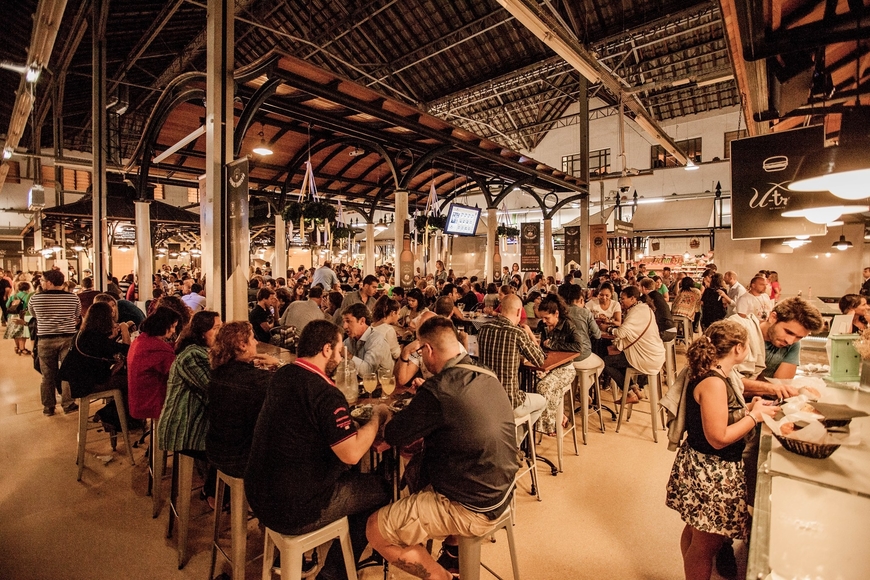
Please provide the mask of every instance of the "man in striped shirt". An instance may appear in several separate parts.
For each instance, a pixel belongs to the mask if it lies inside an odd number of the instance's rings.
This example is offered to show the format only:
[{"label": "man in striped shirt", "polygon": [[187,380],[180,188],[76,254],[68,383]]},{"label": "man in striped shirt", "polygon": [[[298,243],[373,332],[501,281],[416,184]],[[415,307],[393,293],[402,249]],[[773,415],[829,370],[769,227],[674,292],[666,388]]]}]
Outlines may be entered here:
[{"label": "man in striped shirt", "polygon": [[61,403],[65,414],[77,411],[78,407],[71,397],[69,383],[59,380],[59,368],[69,350],[81,316],[81,303],[76,295],[61,290],[65,280],[63,273],[58,270],[50,270],[43,273],[42,286],[43,291],[32,296],[29,303],[29,310],[38,323],[38,350],[40,369],[42,374],[41,391],[44,415],[51,416],[55,414],[56,394],[59,390],[62,394]]}]

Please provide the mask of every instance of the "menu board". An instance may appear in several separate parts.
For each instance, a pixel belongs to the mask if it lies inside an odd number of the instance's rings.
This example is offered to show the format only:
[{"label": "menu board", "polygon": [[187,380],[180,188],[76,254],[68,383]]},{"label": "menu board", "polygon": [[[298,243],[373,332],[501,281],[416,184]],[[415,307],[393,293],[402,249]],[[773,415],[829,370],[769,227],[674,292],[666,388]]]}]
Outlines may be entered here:
[{"label": "menu board", "polygon": [[444,233],[456,235],[475,235],[479,218],[481,211],[479,208],[475,208],[458,204],[452,204],[448,213],[444,230]]},{"label": "menu board", "polygon": [[541,224],[537,222],[531,223],[523,223],[520,228],[521,246],[520,266],[522,271],[539,271],[541,263],[540,261],[541,251],[540,245],[541,241],[540,234],[540,228]]}]

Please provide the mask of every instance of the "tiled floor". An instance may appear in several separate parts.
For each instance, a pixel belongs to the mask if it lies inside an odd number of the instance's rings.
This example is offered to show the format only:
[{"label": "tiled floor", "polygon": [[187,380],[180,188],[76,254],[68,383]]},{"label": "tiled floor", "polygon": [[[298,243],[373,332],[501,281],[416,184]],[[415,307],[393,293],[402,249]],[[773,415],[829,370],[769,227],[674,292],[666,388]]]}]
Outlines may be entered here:
[{"label": "tiled floor", "polygon": [[[0,578],[11,580],[40,579],[207,579],[212,518],[205,505],[194,497],[189,562],[183,570],[177,570],[175,540],[165,538],[167,511],[165,506],[157,519],[151,519],[151,498],[146,495],[147,473],[143,447],[133,449],[137,465],[131,466],[121,441],[113,455],[104,434],[91,433],[83,481],[77,483],[75,462],[77,414],[44,417],[39,410],[38,377],[28,358],[14,356],[12,341],[0,341],[0,542]],[[576,457],[566,438],[565,472],[553,478],[546,467],[539,469],[543,502],[538,503],[524,491],[518,495],[515,533],[518,539],[520,570],[524,580],[565,579],[671,579],[683,577],[678,539],[683,525],[676,513],[664,507],[665,485],[674,455],[667,450],[665,432],[660,432],[658,445],[652,442],[648,416],[639,413],[616,435],[614,422],[606,418],[606,434],[591,427],[587,444]],[[503,533],[496,543],[483,546],[483,560],[505,579],[511,575]],[[262,535],[251,521],[248,545],[250,557],[262,552]],[[546,437],[539,452],[554,459],[555,440]],[[260,560],[248,565],[247,578],[260,577]],[[361,576],[366,579],[382,578],[380,569],[367,569]],[[113,459],[105,465],[95,457],[111,455]],[[408,578],[398,571],[393,578]]]}]

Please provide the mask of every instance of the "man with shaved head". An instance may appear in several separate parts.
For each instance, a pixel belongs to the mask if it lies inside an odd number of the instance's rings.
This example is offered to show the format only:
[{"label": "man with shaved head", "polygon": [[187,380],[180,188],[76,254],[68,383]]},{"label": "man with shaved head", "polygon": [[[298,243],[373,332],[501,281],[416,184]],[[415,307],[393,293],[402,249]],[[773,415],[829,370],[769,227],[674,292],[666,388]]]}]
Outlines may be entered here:
[{"label": "man with shaved head", "polygon": [[501,382],[511,402],[516,418],[530,413],[533,425],[541,415],[546,405],[546,399],[540,394],[523,392],[519,387],[519,369],[522,356],[538,366],[542,365],[546,356],[538,344],[530,328],[525,324],[520,324],[523,307],[521,299],[516,294],[508,294],[501,300],[499,313],[495,320],[481,327],[478,337],[479,361],[493,370]]}]

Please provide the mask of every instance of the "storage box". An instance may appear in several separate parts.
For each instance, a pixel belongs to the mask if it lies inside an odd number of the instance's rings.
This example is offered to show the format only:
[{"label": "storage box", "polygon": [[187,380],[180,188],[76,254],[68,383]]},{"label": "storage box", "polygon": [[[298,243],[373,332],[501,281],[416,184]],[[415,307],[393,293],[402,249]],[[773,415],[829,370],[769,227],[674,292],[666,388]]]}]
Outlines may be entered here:
[{"label": "storage box", "polygon": [[828,337],[831,342],[830,376],[832,380],[840,382],[858,381],[861,373],[861,359],[853,344],[860,335],[854,334],[835,334]]}]

